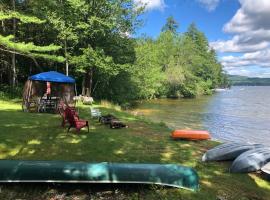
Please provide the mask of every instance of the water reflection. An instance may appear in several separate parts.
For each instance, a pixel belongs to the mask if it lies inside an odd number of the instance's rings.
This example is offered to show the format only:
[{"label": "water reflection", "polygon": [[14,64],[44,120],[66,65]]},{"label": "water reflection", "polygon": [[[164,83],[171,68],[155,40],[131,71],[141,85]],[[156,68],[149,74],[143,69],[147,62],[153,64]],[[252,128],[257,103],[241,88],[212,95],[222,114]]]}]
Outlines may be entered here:
[{"label": "water reflection", "polygon": [[181,129],[185,128],[190,129],[205,129],[209,130],[214,138],[227,141],[244,141],[252,143],[259,143],[270,144],[270,108],[268,105],[270,98],[270,87],[233,87],[232,89],[219,92],[212,96],[198,98],[196,99],[185,99],[175,100],[167,99],[146,101],[139,104],[135,111],[142,114],[154,121],[158,122],[163,121],[170,127],[174,129]]}]

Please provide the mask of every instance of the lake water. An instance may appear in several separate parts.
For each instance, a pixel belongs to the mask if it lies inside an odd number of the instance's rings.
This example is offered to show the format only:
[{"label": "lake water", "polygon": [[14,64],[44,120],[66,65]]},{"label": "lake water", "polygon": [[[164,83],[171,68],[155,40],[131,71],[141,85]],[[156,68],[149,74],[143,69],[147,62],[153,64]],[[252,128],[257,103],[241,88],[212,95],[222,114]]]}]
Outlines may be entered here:
[{"label": "lake water", "polygon": [[230,90],[220,91],[211,96],[206,96],[195,99],[165,99],[146,101],[139,103],[134,111],[156,122],[165,122],[170,128],[177,129],[205,129],[209,131],[214,139],[225,141],[243,141],[251,143],[262,143],[270,146],[270,87],[255,86],[253,87],[232,87]]}]

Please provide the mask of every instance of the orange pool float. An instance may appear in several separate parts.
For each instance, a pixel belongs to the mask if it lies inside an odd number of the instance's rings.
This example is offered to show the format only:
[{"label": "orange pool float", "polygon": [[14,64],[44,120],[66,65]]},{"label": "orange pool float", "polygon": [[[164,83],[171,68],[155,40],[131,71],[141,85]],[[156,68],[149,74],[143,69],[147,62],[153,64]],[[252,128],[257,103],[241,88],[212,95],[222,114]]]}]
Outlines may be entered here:
[{"label": "orange pool float", "polygon": [[198,130],[174,130],[171,135],[172,138],[175,139],[179,139],[196,140],[203,140],[210,139],[211,137],[209,132],[208,131]]}]

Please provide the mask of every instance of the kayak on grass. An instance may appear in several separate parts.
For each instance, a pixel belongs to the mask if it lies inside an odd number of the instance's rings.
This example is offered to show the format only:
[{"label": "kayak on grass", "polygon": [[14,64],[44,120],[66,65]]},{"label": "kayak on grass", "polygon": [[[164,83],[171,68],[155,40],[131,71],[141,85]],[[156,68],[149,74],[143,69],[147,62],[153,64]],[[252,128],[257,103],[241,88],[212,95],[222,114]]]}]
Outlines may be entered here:
[{"label": "kayak on grass", "polygon": [[99,163],[74,162],[56,161],[34,161],[12,160],[0,160],[0,182],[48,182],[71,183],[125,183],[148,184],[155,184],[193,190],[197,190],[199,186],[199,178],[197,173],[194,169],[174,164],[139,164],[117,163],[109,163],[105,162]]},{"label": "kayak on grass", "polygon": [[247,151],[236,158],[232,164],[231,169],[230,167],[230,172],[238,173],[253,172],[261,169],[266,163],[270,162],[270,149],[269,147],[265,147],[263,148],[259,148]]},{"label": "kayak on grass", "polygon": [[179,139],[196,140],[203,140],[210,139],[211,137],[208,131],[198,130],[174,130],[171,135],[172,138],[175,139]]},{"label": "kayak on grass", "polygon": [[233,160],[241,154],[249,150],[265,147],[261,144],[250,144],[233,142],[230,143],[225,143],[217,146],[209,150],[203,155],[202,160],[202,161],[206,162],[207,161],[218,161]]},{"label": "kayak on grass", "polygon": [[262,173],[264,176],[264,178],[270,181],[270,162],[269,162],[261,168]]}]

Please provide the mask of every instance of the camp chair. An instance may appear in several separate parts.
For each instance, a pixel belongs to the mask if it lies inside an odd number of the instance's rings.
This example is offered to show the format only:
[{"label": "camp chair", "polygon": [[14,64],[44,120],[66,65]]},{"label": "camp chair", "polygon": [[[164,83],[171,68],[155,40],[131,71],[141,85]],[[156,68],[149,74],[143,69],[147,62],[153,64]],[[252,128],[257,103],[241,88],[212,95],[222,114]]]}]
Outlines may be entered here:
[{"label": "camp chair", "polygon": [[86,127],[88,128],[88,133],[89,131],[89,124],[87,120],[85,120],[79,119],[78,115],[71,108],[67,107],[65,110],[66,114],[66,117],[69,124],[68,131],[66,132],[70,132],[69,131],[72,127],[76,128],[76,131],[79,132],[81,128]]},{"label": "camp chair", "polygon": [[112,119],[114,120],[111,120],[110,124],[110,128],[114,129],[117,128],[128,128],[128,126],[122,122],[118,120]]},{"label": "camp chair", "polygon": [[43,100],[41,99],[43,98],[39,98],[38,101],[38,112],[46,112],[46,106]]},{"label": "camp chair", "polygon": [[94,118],[100,118],[101,116],[101,111],[100,113],[99,109],[90,108],[91,117]]},{"label": "camp chair", "polygon": [[30,112],[37,112],[38,110],[38,101],[39,101],[37,97],[34,97],[30,99],[27,105],[27,111]]},{"label": "camp chair", "polygon": [[118,128],[125,128],[123,127],[127,128],[128,126],[119,120],[118,118],[111,114],[107,114],[109,115],[101,116],[99,119],[100,122],[104,124],[108,124],[111,126],[109,127],[113,129]]},{"label": "camp chair", "polygon": [[66,117],[66,113],[63,107],[58,107],[58,112],[62,118],[62,121],[61,126],[64,127],[65,127],[66,122],[68,122]]},{"label": "camp chair", "polygon": [[100,122],[104,124],[111,124],[111,121],[113,120],[117,120],[119,119],[114,116],[115,115],[110,114],[106,114],[108,115],[101,116],[99,119]]}]

